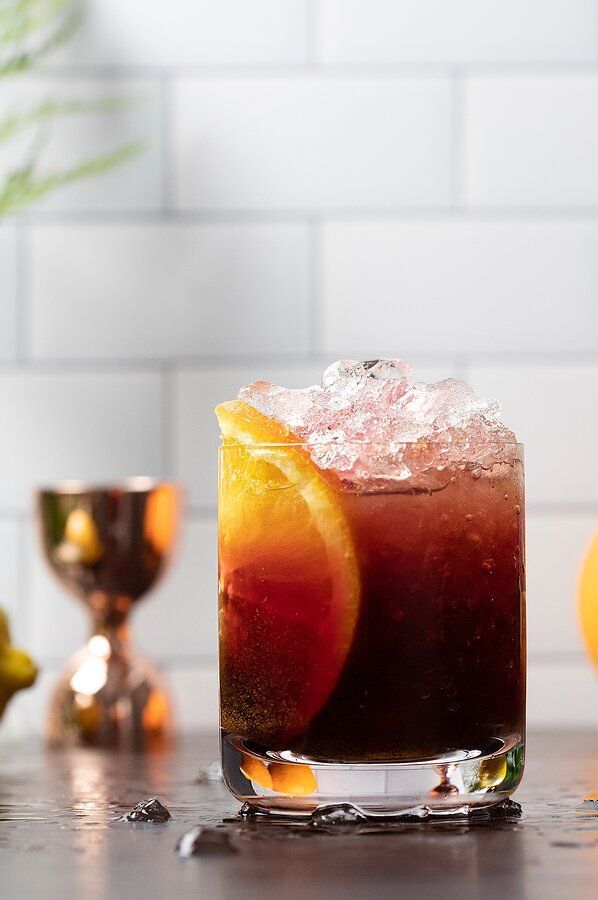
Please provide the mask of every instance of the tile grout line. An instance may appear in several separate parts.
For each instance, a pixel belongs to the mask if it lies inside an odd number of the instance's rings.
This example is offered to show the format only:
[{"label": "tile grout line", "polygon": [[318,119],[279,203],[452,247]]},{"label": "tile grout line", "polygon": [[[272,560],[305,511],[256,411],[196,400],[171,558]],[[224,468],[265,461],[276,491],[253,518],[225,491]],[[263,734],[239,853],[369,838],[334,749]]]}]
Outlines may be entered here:
[{"label": "tile grout line", "polygon": [[309,69],[315,68],[318,60],[318,0],[304,0],[305,7],[305,48],[306,68]]},{"label": "tile grout line", "polygon": [[200,506],[188,505],[186,508],[186,516],[189,520],[194,522],[209,521],[216,522],[217,514],[217,509],[216,505],[212,506]]},{"label": "tile grout line", "polygon": [[161,368],[161,421],[160,425],[161,435],[161,461],[162,477],[169,479],[174,477],[174,457],[175,411],[174,397],[175,389],[173,368],[171,364],[163,364]]},{"label": "tile grout line", "polygon": [[[588,517],[595,519],[598,514],[598,501],[583,502],[555,501],[551,502],[528,500],[526,504],[527,515],[539,518],[553,518],[563,516],[571,516]],[[31,511],[25,509],[10,507],[3,507],[0,503],[0,523],[10,523],[26,527],[32,525],[33,519]],[[192,521],[214,521],[216,517],[216,506],[188,504],[185,510],[185,517]],[[171,477],[172,472],[165,468],[165,477]],[[163,453],[163,458],[169,455]]]},{"label": "tile grout line", "polygon": [[[215,650],[213,654],[206,652],[205,653],[191,654],[185,653],[180,655],[174,654],[168,654],[161,657],[155,657],[158,667],[166,671],[172,671],[177,669],[190,670],[217,670],[218,662],[217,652]],[[64,658],[51,656],[46,657],[42,656],[37,659],[45,668],[53,670],[63,668],[64,664]]]},{"label": "tile grout line", "polygon": [[[552,665],[567,667],[580,665],[584,666],[589,664],[587,657],[582,649],[578,651],[549,651],[529,652],[528,657],[528,663],[531,668],[538,666]],[[182,654],[168,654],[157,659],[159,667],[169,670],[178,668],[187,669],[206,669],[217,668],[217,652],[212,653]],[[63,657],[39,657],[43,665],[49,668],[63,667],[64,661]]]},{"label": "tile grout line", "polygon": [[[155,78],[164,70],[170,77],[208,79],[244,76],[300,77],[313,71],[323,77],[395,77],[399,78],[449,76],[455,65],[455,60],[410,60],[390,62],[363,61],[323,62],[307,53],[305,62],[201,63],[183,65],[137,64],[104,65],[62,64],[39,66],[36,73],[47,79],[70,79]],[[458,62],[463,71],[474,76],[493,75],[516,76],[564,76],[582,74],[597,74],[598,60],[546,60],[542,61],[482,60],[468,60]],[[318,14],[311,16],[308,10],[306,21],[307,48],[315,49],[317,29],[314,24]],[[309,7],[316,4],[317,0],[308,0]]]},{"label": "tile grout line", "polygon": [[[585,503],[581,501],[579,502],[562,501],[546,502],[530,500],[526,502],[526,511],[528,515],[540,518],[544,517],[575,516],[595,518],[598,513],[598,501]],[[216,506],[189,505],[186,512],[189,518],[197,521],[214,519],[216,515]]]},{"label": "tile grout line", "polygon": [[27,642],[32,644],[30,603],[31,599],[30,580],[30,571],[28,547],[29,516],[18,519],[17,558],[17,597],[19,605],[19,611],[17,615],[17,628]]},{"label": "tile grout line", "polygon": [[163,357],[141,357],[137,358],[123,357],[51,358],[39,358],[25,361],[23,365],[13,360],[0,360],[0,374],[11,374],[26,369],[33,372],[60,375],[76,373],[83,373],[93,375],[112,374],[159,374],[170,366],[173,370],[190,368],[203,370],[218,369],[236,369],[255,363],[287,366],[291,368],[310,362],[312,358],[309,352],[291,355],[269,354],[241,354],[234,356],[184,356],[167,358]]},{"label": "tile grout line", "polygon": [[450,184],[450,191],[451,207],[455,212],[463,208],[462,199],[465,168],[464,98],[464,81],[460,68],[456,67],[451,75],[450,86],[450,151],[451,155]]},{"label": "tile grout line", "polygon": [[29,524],[32,518],[30,510],[11,507],[0,507],[0,522],[4,523],[21,524]]},{"label": "tile grout line", "polygon": [[440,220],[448,222],[462,221],[505,220],[529,221],[533,223],[569,220],[573,223],[598,220],[598,205],[501,205],[453,205],[449,202],[445,204],[399,205],[384,207],[379,206],[313,207],[224,208],[154,209],[144,211],[132,209],[96,210],[81,208],[70,211],[39,211],[22,215],[23,224],[49,227],[67,225],[137,224],[149,226],[161,221],[182,224],[258,224],[293,223],[304,224],[316,216],[340,221],[357,220],[363,223],[411,219],[417,221]]},{"label": "tile grout line", "polygon": [[[35,516],[33,510],[27,509],[20,509],[12,507],[2,507],[0,504],[0,523],[23,526],[25,530],[34,526],[35,520]],[[215,520],[217,512],[216,506],[202,505],[187,505],[184,511],[184,518],[194,521],[210,521]]]},{"label": "tile grout line", "polygon": [[161,198],[160,211],[163,215],[171,212],[172,206],[172,180],[170,126],[171,128],[171,85],[170,76],[166,70],[161,70],[160,77],[160,185]]},{"label": "tile grout line", "polygon": [[29,231],[27,223],[20,216],[16,222],[16,256],[17,278],[16,307],[15,336],[17,364],[21,365],[28,360],[28,332],[29,324],[28,320],[29,304],[28,290],[29,286],[28,270],[29,256]]},{"label": "tile grout line", "polygon": [[[110,374],[161,374],[168,368],[173,372],[186,369],[205,371],[217,370],[234,371],[247,365],[260,364],[286,367],[290,369],[314,362],[326,362],[333,353],[348,350],[338,347],[328,352],[318,350],[291,354],[261,353],[230,356],[205,354],[164,357],[96,357],[64,358],[38,357],[34,359],[14,360],[0,360],[0,374],[16,374],[24,370],[40,374],[69,375],[75,373],[95,375]],[[598,364],[598,350],[562,351],[520,351],[498,350],[485,352],[453,353],[440,351],[434,352],[404,347],[405,354],[416,365],[453,365],[458,372],[465,373],[474,367],[547,366],[567,367],[594,366]]]},{"label": "tile grout line", "polygon": [[320,222],[317,217],[313,217],[308,226],[309,258],[308,310],[309,322],[309,361],[316,361],[320,355],[321,322],[322,314],[320,241],[321,237]]},{"label": "tile grout line", "polygon": [[526,500],[526,516],[542,517],[577,516],[590,516],[593,520],[598,514],[598,502],[585,502],[556,501],[550,502]]},{"label": "tile grout line", "polygon": [[531,668],[538,666],[552,665],[561,666],[573,666],[582,664],[589,665],[589,659],[582,649],[578,651],[550,651],[528,652],[528,666]]},{"label": "tile grout line", "polygon": [[471,376],[471,365],[469,359],[463,355],[456,355],[454,363],[455,373],[455,377],[469,384]]}]

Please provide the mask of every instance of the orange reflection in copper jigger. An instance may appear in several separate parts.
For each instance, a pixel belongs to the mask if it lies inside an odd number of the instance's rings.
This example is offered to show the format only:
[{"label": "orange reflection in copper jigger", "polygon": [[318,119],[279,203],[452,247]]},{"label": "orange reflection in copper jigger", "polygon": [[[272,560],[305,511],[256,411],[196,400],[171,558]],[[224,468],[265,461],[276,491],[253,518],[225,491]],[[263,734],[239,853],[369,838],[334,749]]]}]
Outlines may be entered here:
[{"label": "orange reflection in copper jigger", "polygon": [[152,663],[131,647],[128,620],[131,607],[154,586],[163,573],[171,556],[177,533],[181,501],[181,490],[174,485],[137,477],[121,485],[91,486],[78,482],[67,482],[37,491],[37,504],[43,550],[50,566],[61,582],[87,605],[93,620],[92,636],[72,658],[61,676],[52,700],[47,727],[47,739],[54,745],[80,744],[141,749],[163,745],[172,735],[172,708],[168,693],[159,674]]}]

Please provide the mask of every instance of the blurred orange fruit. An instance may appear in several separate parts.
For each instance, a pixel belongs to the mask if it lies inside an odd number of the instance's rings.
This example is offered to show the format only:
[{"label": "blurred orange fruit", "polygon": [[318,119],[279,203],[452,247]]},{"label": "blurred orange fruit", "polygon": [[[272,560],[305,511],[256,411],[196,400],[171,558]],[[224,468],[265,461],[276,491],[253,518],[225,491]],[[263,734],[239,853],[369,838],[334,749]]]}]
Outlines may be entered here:
[{"label": "blurred orange fruit", "polygon": [[152,690],[142,711],[142,721],[144,729],[149,732],[160,732],[165,729],[168,717],[168,701],[166,695],[161,690]]},{"label": "blurred orange fruit", "polygon": [[579,608],[582,630],[589,654],[594,664],[598,666],[598,532],[596,532],[591,540],[582,568],[579,589]]},{"label": "blurred orange fruit", "polygon": [[154,547],[156,551],[162,554],[171,550],[175,537],[178,517],[179,499],[177,492],[169,485],[159,485],[148,495],[144,527],[144,536]]}]

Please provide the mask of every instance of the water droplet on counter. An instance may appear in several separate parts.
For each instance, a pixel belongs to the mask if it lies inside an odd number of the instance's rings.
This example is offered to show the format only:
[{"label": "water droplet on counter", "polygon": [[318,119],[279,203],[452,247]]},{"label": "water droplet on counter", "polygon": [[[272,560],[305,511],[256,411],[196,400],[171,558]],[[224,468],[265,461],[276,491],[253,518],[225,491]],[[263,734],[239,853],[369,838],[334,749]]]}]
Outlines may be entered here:
[{"label": "water droplet on counter", "polygon": [[311,814],[310,823],[313,827],[320,827],[334,825],[352,824],[367,821],[367,816],[361,810],[349,803],[342,803],[340,804],[331,804],[326,806],[320,807]]},{"label": "water droplet on counter", "polygon": [[204,784],[218,783],[222,781],[222,770],[220,760],[215,760],[200,770],[194,782],[194,783],[199,785]]},{"label": "water droplet on counter", "polygon": [[226,828],[199,825],[182,835],[176,846],[176,853],[181,858],[190,858],[194,856],[225,853],[226,854],[236,853],[237,849],[232,845],[230,831]]},{"label": "water droplet on counter", "polygon": [[247,803],[243,803],[238,813],[238,817],[242,819],[251,819],[255,818],[258,814],[256,810],[251,806]]},{"label": "water droplet on counter", "polygon": [[130,811],[120,817],[119,821],[123,821],[143,823],[162,823],[167,821],[172,817],[167,808],[161,803],[157,797],[152,797],[140,802]]},{"label": "water droplet on counter", "polygon": [[507,799],[487,809],[488,816],[493,819],[504,818],[519,818],[522,814],[522,808],[520,804],[510,799]]}]

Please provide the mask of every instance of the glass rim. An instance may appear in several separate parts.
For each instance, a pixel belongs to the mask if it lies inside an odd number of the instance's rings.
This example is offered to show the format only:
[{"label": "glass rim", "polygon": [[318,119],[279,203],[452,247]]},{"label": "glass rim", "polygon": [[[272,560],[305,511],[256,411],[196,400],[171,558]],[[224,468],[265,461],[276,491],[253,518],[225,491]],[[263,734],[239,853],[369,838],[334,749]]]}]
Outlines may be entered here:
[{"label": "glass rim", "polygon": [[[412,447],[440,447],[446,450],[455,448],[455,445],[438,440],[426,441],[360,441],[353,440],[340,442],[331,441],[313,442],[302,441],[256,442],[247,443],[239,441],[232,443],[221,442],[218,450],[235,449],[252,449],[293,448],[304,448],[308,450],[318,448],[340,448],[345,447],[349,448],[364,447],[394,449],[404,449]],[[489,452],[513,448],[518,451],[523,451],[525,446],[523,442],[496,441],[487,443],[485,447]],[[460,449],[465,451],[468,447],[464,446]]]}]

